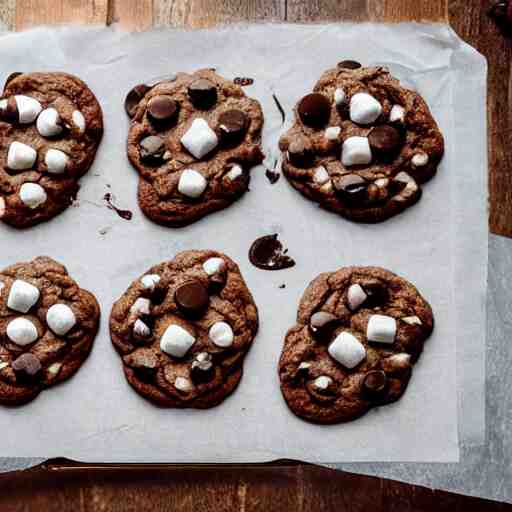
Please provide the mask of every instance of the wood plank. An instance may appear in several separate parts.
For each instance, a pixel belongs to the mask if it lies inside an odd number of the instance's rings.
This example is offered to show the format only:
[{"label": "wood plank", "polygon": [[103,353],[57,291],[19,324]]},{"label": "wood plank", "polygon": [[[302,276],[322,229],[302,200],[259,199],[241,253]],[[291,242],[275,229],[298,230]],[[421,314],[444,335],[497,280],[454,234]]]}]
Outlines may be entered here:
[{"label": "wood plank", "polygon": [[154,7],[153,0],[110,0],[110,5],[108,19],[107,23],[117,22],[123,30],[134,31],[140,31],[150,29],[153,25]]},{"label": "wood plank", "polygon": [[343,1],[333,0],[313,0],[309,1],[301,0],[287,0],[286,20],[290,22],[331,21],[367,21],[369,18],[369,2],[372,0],[347,0]]},{"label": "wood plank", "polygon": [[368,0],[369,4],[369,19],[373,21],[386,22],[419,21],[438,22],[446,22],[448,19],[448,0],[430,0],[426,1],[402,0]]},{"label": "wood plank", "polygon": [[0,24],[3,24],[9,30],[14,30],[15,11],[16,5],[16,0],[2,0],[0,3]]}]

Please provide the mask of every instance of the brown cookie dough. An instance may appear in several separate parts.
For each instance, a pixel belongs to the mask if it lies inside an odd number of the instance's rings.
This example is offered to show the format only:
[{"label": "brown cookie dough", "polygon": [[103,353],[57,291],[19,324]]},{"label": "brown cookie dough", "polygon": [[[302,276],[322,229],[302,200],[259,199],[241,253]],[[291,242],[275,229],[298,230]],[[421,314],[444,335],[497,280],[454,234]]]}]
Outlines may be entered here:
[{"label": "brown cookie dough", "polygon": [[110,331],[112,342],[122,358],[125,375],[130,385],[141,395],[159,405],[169,407],[207,408],[219,404],[236,388],[242,376],[244,358],[258,330],[257,308],[237,265],[223,253],[209,251],[188,251],[180,253],[172,260],[155,266],[134,282],[112,308],[110,320]]},{"label": "brown cookie dough", "polygon": [[443,137],[424,100],[416,92],[406,89],[383,67],[363,67],[352,61],[340,63],[337,68],[326,71],[314,87],[314,91],[300,100],[295,109],[295,123],[281,138],[279,144],[283,157],[282,171],[295,189],[321,206],[353,221],[366,222],[379,222],[401,212],[418,201],[421,195],[420,185],[433,177],[444,152]]},{"label": "brown cookie dough", "polygon": [[250,169],[263,161],[263,154],[259,145],[263,116],[259,102],[246,96],[240,86],[223,78],[211,70],[206,69],[190,74],[178,73],[175,79],[161,82],[151,87],[139,85],[128,94],[125,105],[128,114],[132,116],[127,144],[128,158],[140,175],[138,195],[139,204],[145,215],[155,222],[176,227],[194,222],[210,213],[227,207],[247,191],[250,179]]},{"label": "brown cookie dough", "polygon": [[65,267],[48,257],[38,257],[31,262],[14,264],[0,272],[0,404],[19,405],[34,399],[42,390],[69,378],[77,371],[89,354],[99,326],[100,310],[95,297],[89,292],[83,289],[69,276]]},{"label": "brown cookie dough", "polygon": [[79,180],[88,170],[92,163],[103,132],[102,110],[94,95],[83,81],[74,76],[62,72],[46,73],[14,73],[7,80],[0,101],[0,219],[14,227],[25,228],[50,219],[65,210],[75,198],[79,188]]},{"label": "brown cookie dough", "polygon": [[425,341],[431,334],[433,327],[433,316],[431,308],[413,285],[393,273],[378,267],[346,267],[334,272],[320,274],[307,288],[299,305],[296,325],[288,331],[279,363],[279,374],[283,396],[291,410],[302,419],[318,423],[337,423],[356,419],[373,407],[396,401],[405,391],[412,372],[412,366],[420,355]]}]

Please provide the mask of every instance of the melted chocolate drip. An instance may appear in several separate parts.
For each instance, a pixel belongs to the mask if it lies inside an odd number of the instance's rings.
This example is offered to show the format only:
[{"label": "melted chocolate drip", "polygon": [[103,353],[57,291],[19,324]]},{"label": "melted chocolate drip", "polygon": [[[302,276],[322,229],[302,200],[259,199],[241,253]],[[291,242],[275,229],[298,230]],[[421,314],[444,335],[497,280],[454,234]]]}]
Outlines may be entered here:
[{"label": "melted chocolate drip", "polygon": [[278,234],[272,234],[256,239],[251,246],[249,253],[249,259],[252,264],[257,267],[266,270],[279,270],[295,266],[295,262],[290,256],[286,255],[287,249],[283,249],[281,242],[277,238]]},{"label": "melted chocolate drip", "polygon": [[112,210],[116,212],[119,216],[120,217],[126,220],[131,220],[133,215],[133,213],[129,210],[124,210],[120,209],[112,203],[113,198],[111,193],[106,193],[103,198],[103,200],[107,203],[107,207]]}]

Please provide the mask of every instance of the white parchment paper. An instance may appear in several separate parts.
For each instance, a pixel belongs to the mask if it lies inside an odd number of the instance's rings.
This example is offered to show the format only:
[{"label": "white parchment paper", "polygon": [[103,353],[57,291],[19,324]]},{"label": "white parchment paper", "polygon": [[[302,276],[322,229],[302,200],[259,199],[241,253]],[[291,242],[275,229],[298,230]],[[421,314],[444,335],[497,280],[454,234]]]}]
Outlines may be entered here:
[{"label": "white parchment paper", "polygon": [[[269,460],[284,457],[320,462],[365,461],[458,461],[457,408],[463,419],[461,434],[477,441],[483,436],[483,362],[485,326],[484,307],[487,248],[485,205],[485,62],[444,26],[343,24],[326,26],[252,25],[193,32],[170,30],[128,35],[109,29],[43,29],[0,37],[2,77],[15,70],[65,70],[81,76],[96,94],[104,110],[106,134],[91,172],[81,181],[80,204],[51,222],[24,232],[1,227],[2,265],[46,254],[66,264],[73,277],[95,293],[102,307],[103,323],[92,354],[75,377],[22,408],[0,408],[3,456],[61,456],[90,461],[233,462]],[[250,76],[256,82],[245,90],[261,102],[266,116],[263,142],[270,162],[277,155],[276,144],[283,125],[270,93],[275,92],[290,118],[293,104],[312,87],[322,71],[344,58],[354,58],[366,64],[385,63],[424,95],[446,137],[446,155],[436,178],[425,186],[422,201],[402,215],[379,225],[357,225],[324,211],[299,196],[283,179],[270,187],[260,167],[254,170],[250,193],[232,207],[182,230],[158,227],[143,217],[136,204],[137,176],[126,159],[125,144],[128,122],[122,106],[127,91],[135,84],[179,70],[215,67],[225,76]],[[294,323],[298,301],[309,281],[321,272],[352,264],[382,265],[413,281],[433,306],[437,327],[415,369],[406,394],[398,403],[374,410],[359,420],[343,425],[324,427],[304,423],[289,412],[281,397],[276,367],[286,329]],[[260,309],[261,329],[245,362],[245,373],[237,392],[220,406],[206,411],[179,411],[156,408],[134,393],[123,380],[120,360],[109,342],[107,320],[112,302],[122,294],[132,280],[154,264],[188,248],[218,248],[237,260]],[[246,254],[254,238],[277,231],[298,263],[295,268],[273,273],[251,267]],[[102,205],[102,196],[112,191],[119,206],[135,211],[132,222],[124,221]]]}]

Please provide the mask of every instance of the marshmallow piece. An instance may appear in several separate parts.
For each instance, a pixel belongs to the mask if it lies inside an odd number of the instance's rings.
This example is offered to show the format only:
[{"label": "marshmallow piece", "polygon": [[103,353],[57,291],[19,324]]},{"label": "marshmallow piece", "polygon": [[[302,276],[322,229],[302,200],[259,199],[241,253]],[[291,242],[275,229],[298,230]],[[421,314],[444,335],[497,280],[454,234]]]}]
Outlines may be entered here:
[{"label": "marshmallow piece", "polygon": [[5,214],[6,206],[4,198],[0,196],[0,220]]},{"label": "marshmallow piece", "polygon": [[34,304],[38,301],[40,294],[39,288],[23,280],[15,280],[11,287],[8,298],[7,303],[8,308],[23,313],[27,313]]},{"label": "marshmallow piece", "polygon": [[0,362],[0,370],[1,370],[7,367],[8,365],[9,367],[9,363],[5,362]]},{"label": "marshmallow piece", "polygon": [[332,379],[328,376],[319,376],[313,381],[313,385],[317,388],[323,390],[327,389],[332,383]]},{"label": "marshmallow piece", "polygon": [[179,390],[180,391],[187,392],[192,390],[193,388],[192,382],[187,378],[183,377],[177,377],[175,380],[174,384],[175,388]]},{"label": "marshmallow piece", "polygon": [[1,280],[0,283],[0,292],[5,286],[5,285]]},{"label": "marshmallow piece", "polygon": [[342,162],[344,166],[349,166],[361,164],[369,164],[372,159],[372,155],[369,143],[367,137],[353,136],[345,140],[342,147]]},{"label": "marshmallow piece", "polygon": [[214,149],[218,144],[218,138],[216,134],[209,126],[206,120],[197,117],[192,123],[190,127],[182,137],[181,142],[186,149],[197,159],[200,159]]},{"label": "marshmallow piece", "polygon": [[130,313],[140,315],[140,314],[144,314],[149,315],[150,313],[150,300],[146,298],[138,297],[130,309]]},{"label": "marshmallow piece", "polygon": [[310,368],[311,367],[311,363],[307,362],[301,362],[298,367],[298,370],[306,370]]},{"label": "marshmallow piece", "polygon": [[226,175],[229,180],[232,181],[236,180],[239,176],[241,176],[243,173],[242,167],[239,165],[233,165],[229,172]]},{"label": "marshmallow piece", "polygon": [[421,319],[417,316],[408,316],[410,317],[405,317],[401,319],[404,322],[410,325],[422,325],[422,323]]},{"label": "marshmallow piece", "polygon": [[366,300],[367,296],[362,287],[358,284],[354,284],[349,287],[347,294],[348,305],[350,310],[353,311],[357,310],[364,302]]},{"label": "marshmallow piece", "polygon": [[406,184],[405,188],[402,189],[400,193],[395,196],[394,195],[394,199],[405,200],[415,194],[418,189],[418,186],[416,182],[409,174],[404,171],[401,171],[394,177],[395,181],[401,182]]},{"label": "marshmallow piece", "polygon": [[141,283],[145,290],[146,289],[153,290],[160,280],[161,279],[159,275],[157,274],[150,274],[143,276],[141,279]]},{"label": "marshmallow piece", "polygon": [[21,170],[30,169],[35,163],[37,156],[36,152],[32,147],[14,140],[9,146],[7,158],[7,168],[14,170]]},{"label": "marshmallow piece", "polygon": [[357,124],[366,125],[373,123],[378,118],[382,112],[382,106],[374,97],[367,93],[357,93],[351,98],[350,105],[350,119]]},{"label": "marshmallow piece", "polygon": [[42,107],[38,100],[24,95],[16,95],[15,98],[17,108],[19,116],[19,120],[20,124],[28,124],[33,122],[37,117],[41,111]]},{"label": "marshmallow piece", "polygon": [[139,319],[138,318],[134,324],[133,329],[134,334],[142,338],[145,338],[150,336],[151,332],[150,328],[141,320]]},{"label": "marshmallow piece", "polygon": [[377,315],[370,316],[367,327],[367,339],[370,341],[389,344],[393,343],[396,335],[396,320],[393,318],[388,316],[375,314]]},{"label": "marshmallow piece", "polygon": [[219,347],[223,348],[228,347],[232,345],[234,339],[234,335],[232,329],[228,323],[224,322],[216,322],[210,327],[209,332],[209,337],[212,342]]},{"label": "marshmallow piece", "polygon": [[331,357],[350,370],[355,367],[366,358],[366,350],[361,342],[353,335],[346,331],[342,331],[328,347],[328,352]]},{"label": "marshmallow piece", "polygon": [[332,126],[334,127],[328,127],[325,131],[325,138],[330,141],[337,141],[341,132],[341,128],[336,126]]},{"label": "marshmallow piece", "polygon": [[38,334],[36,326],[29,320],[25,318],[16,318],[10,322],[7,326],[6,332],[9,339],[17,345],[24,346],[32,343],[37,340]]},{"label": "marshmallow piece", "polygon": [[391,123],[396,122],[404,122],[405,116],[405,109],[400,105],[395,104],[391,109],[389,117],[389,120]]},{"label": "marshmallow piece", "polygon": [[189,197],[194,198],[200,197],[206,188],[207,182],[203,175],[197,171],[190,169],[185,169],[182,173],[179,180],[178,187],[178,191],[182,194]]},{"label": "marshmallow piece", "polygon": [[389,183],[389,179],[387,178],[380,178],[374,181],[375,185],[380,188],[385,188],[387,187]]},{"label": "marshmallow piece", "polygon": [[56,376],[59,372],[62,366],[62,364],[58,362],[54,363],[48,368],[48,372],[53,376]]},{"label": "marshmallow piece", "polygon": [[382,359],[381,364],[382,364],[382,368],[386,373],[390,373],[399,372],[409,368],[411,366],[410,363],[411,356],[406,353],[398,353],[386,358]]},{"label": "marshmallow piece", "polygon": [[47,195],[44,189],[41,185],[34,183],[24,183],[20,189],[19,195],[22,202],[27,206],[32,209],[34,209],[41,205],[45,203],[47,199]]},{"label": "marshmallow piece", "polygon": [[171,324],[167,328],[160,340],[160,347],[162,351],[172,356],[179,358],[183,357],[185,355],[195,342],[195,337],[193,336],[186,330],[180,326],[175,324]]},{"label": "marshmallow piece", "polygon": [[72,120],[75,125],[78,129],[79,133],[83,133],[85,131],[86,125],[85,119],[83,115],[80,111],[76,110],[72,112]]},{"label": "marshmallow piece", "polygon": [[58,112],[55,108],[50,107],[42,111],[39,115],[37,119],[36,126],[39,133],[44,137],[52,137],[57,135],[62,132],[62,126],[58,123],[60,123],[60,116]]},{"label": "marshmallow piece", "polygon": [[319,185],[323,185],[328,182],[330,178],[328,173],[324,166],[320,166],[315,169],[315,171],[313,177],[314,182]]},{"label": "marshmallow piece", "polygon": [[417,153],[412,157],[411,162],[414,168],[415,167],[421,167],[427,165],[429,158],[427,154],[423,152],[419,152],[421,153]]},{"label": "marshmallow piece", "polygon": [[346,97],[345,91],[341,88],[337,88],[334,93],[334,100],[336,105],[339,106],[345,103]]},{"label": "marshmallow piece", "polygon": [[61,174],[65,172],[66,168],[69,158],[67,154],[60,150],[56,149],[48,149],[45,156],[45,162],[47,169],[48,173],[55,174]]},{"label": "marshmallow piece", "polygon": [[222,258],[218,257],[213,257],[206,260],[203,264],[203,268],[206,273],[210,276],[218,273],[223,271],[226,266],[225,262]]},{"label": "marshmallow piece", "polygon": [[54,304],[47,310],[46,321],[51,330],[56,334],[60,336],[66,335],[76,324],[76,318],[74,313],[70,307],[64,304]]},{"label": "marshmallow piece", "polygon": [[0,110],[5,110],[8,106],[8,101],[7,99],[3,99],[1,100],[0,101]]}]

